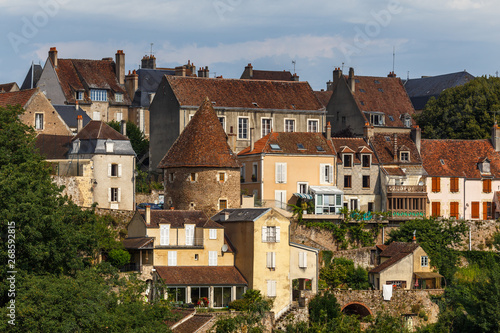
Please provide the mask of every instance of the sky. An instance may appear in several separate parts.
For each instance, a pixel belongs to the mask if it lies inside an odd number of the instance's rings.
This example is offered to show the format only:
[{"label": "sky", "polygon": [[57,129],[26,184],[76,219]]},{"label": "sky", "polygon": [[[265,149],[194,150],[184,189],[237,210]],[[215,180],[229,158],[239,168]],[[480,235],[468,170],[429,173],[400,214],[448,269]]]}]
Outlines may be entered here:
[{"label": "sky", "polygon": [[141,58],[152,52],[157,59],[157,67],[173,67],[185,64],[189,60],[197,66],[209,66],[210,77],[239,78],[248,63],[252,63],[254,69],[296,72],[301,81],[308,81],[314,90],[326,89],[326,81],[332,80],[332,71],[337,67],[343,68],[345,73],[353,66],[356,75],[385,76],[394,69],[397,76],[415,78],[457,72],[465,70],[474,76],[496,75],[500,68],[500,19],[500,6],[493,0],[349,0],[312,0],[308,1],[288,0],[136,0],[0,0],[0,14],[3,30],[0,52],[0,83],[15,82],[21,85],[32,62],[44,65],[50,47],[57,47],[59,58],[98,59],[114,56],[117,50],[125,51],[126,71],[139,68]]}]

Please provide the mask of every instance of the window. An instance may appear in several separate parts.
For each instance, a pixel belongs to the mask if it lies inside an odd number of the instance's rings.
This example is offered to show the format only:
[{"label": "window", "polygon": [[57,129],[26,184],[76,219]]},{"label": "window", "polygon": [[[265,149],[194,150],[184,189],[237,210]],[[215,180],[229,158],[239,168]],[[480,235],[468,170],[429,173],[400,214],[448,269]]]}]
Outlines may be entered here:
[{"label": "window", "polygon": [[242,164],[241,168],[240,166],[240,179],[241,183],[244,183],[246,178],[245,175],[246,177],[246,169],[245,164]]},{"label": "window", "polygon": [[90,96],[92,101],[107,101],[107,91],[103,89],[91,89],[90,92]]},{"label": "window", "polygon": [[270,133],[272,129],[272,119],[270,118],[261,118],[261,136],[263,137]]},{"label": "window", "polygon": [[219,116],[218,118],[225,132],[225,117],[223,116]]},{"label": "window", "polygon": [[362,185],[364,189],[368,188],[369,190],[370,186],[370,176],[368,175],[363,175],[362,178]]},{"label": "window", "polygon": [[400,161],[403,162],[410,162],[410,153],[406,151],[402,151],[401,153],[400,151]]},{"label": "window", "polygon": [[479,214],[479,202],[471,202],[471,218],[475,218],[476,219],[480,217]]},{"label": "window", "polygon": [[192,246],[194,245],[194,241],[195,225],[185,225],[185,238],[186,236],[185,242],[186,246]]},{"label": "window", "polygon": [[174,180],[175,178],[175,177],[173,172],[172,172],[168,174],[168,179],[171,184]]},{"label": "window", "polygon": [[320,184],[328,184],[333,182],[333,166],[330,164],[320,164]]},{"label": "window", "polygon": [[257,163],[253,163],[252,168],[252,181],[255,182],[257,181],[258,170],[258,166]]},{"label": "window", "polygon": [[287,177],[287,164],[285,163],[275,163],[275,182],[278,183],[286,183]]},{"label": "window", "polygon": [[450,202],[450,217],[453,217],[457,219],[459,218],[459,203],[457,202]]},{"label": "window", "polygon": [[293,119],[285,119],[285,125],[284,132],[294,132],[295,130],[295,120]]},{"label": "window", "polygon": [[352,167],[352,154],[343,154],[343,165],[348,168]]},{"label": "window", "polygon": [[346,123],[346,117],[344,116],[342,116],[342,121],[341,121],[344,126]]},{"label": "window", "polygon": [[266,255],[267,258],[266,263],[266,267],[271,270],[274,270],[276,267],[276,253],[274,252],[267,252]]},{"label": "window", "polygon": [[435,217],[441,216],[440,207],[440,202],[432,202],[432,216]]},{"label": "window", "polygon": [[177,251],[168,251],[168,266],[177,266]]},{"label": "window", "polygon": [[198,302],[201,298],[205,297],[205,298],[209,299],[209,287],[191,287],[191,303],[197,305],[203,306],[207,307],[207,304],[198,304]]},{"label": "window", "polygon": [[218,255],[217,251],[209,251],[209,266],[217,266],[217,259]]},{"label": "window", "polygon": [[306,182],[298,182],[297,185],[297,189],[298,193],[305,194],[307,193],[308,189],[308,183]]},{"label": "window", "polygon": [[160,244],[161,246],[165,246],[169,245],[169,235],[170,225],[168,224],[160,224]]},{"label": "window", "polygon": [[76,91],[75,94],[75,99],[78,100],[83,100],[84,94],[84,92],[82,91]]},{"label": "window", "polygon": [[249,119],[240,117],[239,119],[238,117],[238,139],[248,139],[248,125]]},{"label": "window", "polygon": [[227,175],[223,172],[219,172],[218,175],[218,181],[222,183],[226,182],[225,181],[225,177],[226,179],[225,175]]},{"label": "window", "polygon": [[121,93],[115,93],[115,102],[122,102],[124,101],[123,97],[123,94]]},{"label": "window", "polygon": [[405,289],[406,287],[406,281],[388,281],[387,280],[386,285],[392,285],[396,287],[398,289]]},{"label": "window", "polygon": [[101,115],[99,111],[95,111],[94,110],[92,119],[96,121],[100,121],[101,119]]},{"label": "window", "polygon": [[344,178],[344,188],[351,188],[352,186],[352,179],[351,175],[345,175]]},{"label": "window", "polygon": [[200,260],[199,259],[199,255],[197,254],[195,254],[194,259],[196,261]]},{"label": "window", "polygon": [[115,114],[116,120],[117,122],[121,122],[123,117],[123,116],[122,112],[118,112]]},{"label": "window", "polygon": [[432,192],[436,193],[439,192],[440,192],[440,178],[438,177],[432,177]]},{"label": "window", "polygon": [[382,114],[370,114],[370,121],[372,125],[377,126],[383,126],[384,124],[384,115]]},{"label": "window", "polygon": [[167,289],[168,300],[174,302],[186,303],[186,287],[172,287]]},{"label": "window", "polygon": [[421,256],[421,267],[428,267],[429,263],[428,256]]},{"label": "window", "polygon": [[342,206],[342,195],[340,194],[334,195],[336,194],[315,194],[315,214],[338,214]]},{"label": "window", "polygon": [[303,144],[301,143],[297,143],[297,146],[298,150],[305,150],[305,148]]},{"label": "window", "polygon": [[373,212],[374,210],[374,204],[373,202],[369,202],[368,205],[368,207],[367,211],[369,212]]},{"label": "window", "polygon": [[459,192],[459,178],[453,177],[451,178],[450,179],[450,192],[454,193]]},{"label": "window", "polygon": [[276,297],[276,281],[274,280],[267,280],[267,296],[270,297]]},{"label": "window", "polygon": [[227,205],[227,200],[225,199],[219,199],[219,209],[222,210],[228,208]]},{"label": "window", "polygon": [[232,287],[214,287],[213,290],[213,307],[218,308],[223,307],[227,307],[231,301],[231,291]]},{"label": "window", "polygon": [[36,113],[35,116],[35,129],[38,130],[43,130],[44,125],[43,116],[45,116],[41,113]]},{"label": "window", "polygon": [[483,192],[486,193],[491,193],[491,179],[483,179],[482,183],[483,185]]},{"label": "window", "polygon": [[191,182],[195,182],[197,179],[197,174],[195,173],[190,173],[189,178],[189,179]]},{"label": "window", "polygon": [[213,239],[211,240],[217,239],[217,229],[209,229],[209,239]]},{"label": "window", "polygon": [[110,188],[109,191],[109,201],[112,202],[120,202],[120,189],[118,188]]},{"label": "window", "polygon": [[492,218],[492,203],[490,202],[483,202],[483,220],[493,219]]},{"label": "window", "polygon": [[262,242],[269,243],[281,242],[280,241],[280,227],[278,226],[263,226],[262,229]]},{"label": "window", "polygon": [[270,143],[272,144],[270,144],[271,150],[281,150],[281,147],[277,144]]},{"label": "window", "polygon": [[319,132],[319,121],[317,120],[313,120],[309,119],[308,122],[308,132]]},{"label": "window", "polygon": [[299,252],[299,268],[307,268],[307,252]]},{"label": "window", "polygon": [[113,153],[114,149],[114,143],[111,139],[107,139],[105,143],[106,154],[107,153]]},{"label": "window", "polygon": [[371,155],[367,154],[362,154],[362,167],[365,168],[369,168],[371,165]]},{"label": "window", "polygon": [[121,177],[122,175],[122,165],[113,163],[114,164],[108,164],[108,176],[111,177]]},{"label": "window", "polygon": [[358,199],[350,199],[350,210],[357,210],[358,208]]}]

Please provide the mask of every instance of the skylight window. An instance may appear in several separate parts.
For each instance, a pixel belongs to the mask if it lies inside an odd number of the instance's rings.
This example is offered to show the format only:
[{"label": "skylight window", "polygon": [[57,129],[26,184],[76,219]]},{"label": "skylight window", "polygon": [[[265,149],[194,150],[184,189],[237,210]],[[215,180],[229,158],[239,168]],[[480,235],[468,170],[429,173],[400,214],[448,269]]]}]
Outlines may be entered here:
[{"label": "skylight window", "polygon": [[392,141],[391,140],[389,136],[385,136],[385,140],[388,142]]},{"label": "skylight window", "polygon": [[441,166],[442,165],[446,164],[445,163],[443,159],[440,159]]},{"label": "skylight window", "polygon": [[392,121],[394,121],[394,119],[392,115],[389,115],[389,119]]},{"label": "skylight window", "polygon": [[299,150],[305,150],[305,148],[303,144],[301,143],[297,143],[297,146]]},{"label": "skylight window", "polygon": [[323,152],[326,150],[321,146],[316,146],[317,151],[319,152]]},{"label": "skylight window", "polygon": [[355,79],[355,83],[359,83],[361,81],[359,79]]},{"label": "skylight window", "polygon": [[380,84],[380,81],[376,80],[374,80],[374,83],[379,84]]},{"label": "skylight window", "polygon": [[365,105],[364,101],[360,101],[361,106],[362,105]]},{"label": "skylight window", "polygon": [[365,93],[363,92],[367,92],[363,89],[359,89],[359,91]]},{"label": "skylight window", "polygon": [[277,144],[270,144],[271,149],[274,150],[281,150],[280,146]]},{"label": "skylight window", "polygon": [[256,102],[252,102],[252,104],[256,107],[258,107],[258,104]]},{"label": "skylight window", "polygon": [[381,88],[378,88],[379,93],[380,92],[384,92],[385,91]]}]

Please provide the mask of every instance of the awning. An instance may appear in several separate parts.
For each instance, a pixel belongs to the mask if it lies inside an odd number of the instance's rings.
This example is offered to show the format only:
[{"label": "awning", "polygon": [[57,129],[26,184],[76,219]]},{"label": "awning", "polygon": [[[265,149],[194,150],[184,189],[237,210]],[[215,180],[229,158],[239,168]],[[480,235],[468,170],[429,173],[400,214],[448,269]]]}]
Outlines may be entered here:
[{"label": "awning", "polygon": [[335,186],[310,186],[311,193],[312,192],[316,194],[336,194],[343,195],[344,193]]},{"label": "awning", "polygon": [[442,278],[443,276],[438,273],[432,272],[414,272],[414,273],[417,277],[422,279],[437,278]]},{"label": "awning", "polygon": [[125,249],[153,249],[154,243],[154,238],[150,237],[138,237],[136,238],[127,238],[123,240],[123,244]]},{"label": "awning", "polygon": [[313,199],[313,196],[311,194],[299,193],[293,193],[293,195],[302,199],[306,199],[311,200]]}]

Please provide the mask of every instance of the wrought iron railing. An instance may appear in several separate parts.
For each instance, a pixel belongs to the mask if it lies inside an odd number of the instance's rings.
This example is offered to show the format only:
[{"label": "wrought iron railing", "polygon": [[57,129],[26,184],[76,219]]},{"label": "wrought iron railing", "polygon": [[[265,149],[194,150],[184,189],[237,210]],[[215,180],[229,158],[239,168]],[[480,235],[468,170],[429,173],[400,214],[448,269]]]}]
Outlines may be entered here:
[{"label": "wrought iron railing", "polygon": [[388,185],[387,188],[387,192],[392,193],[425,193],[426,191],[426,185]]}]

